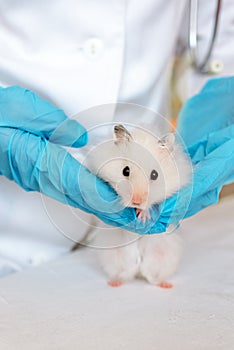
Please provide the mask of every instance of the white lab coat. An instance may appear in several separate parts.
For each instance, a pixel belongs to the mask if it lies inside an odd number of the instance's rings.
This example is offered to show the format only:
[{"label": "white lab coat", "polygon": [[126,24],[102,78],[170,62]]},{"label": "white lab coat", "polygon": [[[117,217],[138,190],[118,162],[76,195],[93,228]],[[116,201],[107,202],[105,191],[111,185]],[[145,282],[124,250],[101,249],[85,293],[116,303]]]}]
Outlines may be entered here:
[{"label": "white lab coat", "polygon": [[[120,101],[139,104],[168,116],[169,85],[174,53],[186,51],[188,8],[188,0],[101,0],[86,0],[14,1],[0,0],[0,86],[20,85],[32,90],[64,110],[70,118],[78,114],[82,124],[88,128],[93,125],[108,121],[106,115],[90,119],[82,111],[93,106]],[[89,219],[87,215],[34,193],[26,193],[14,184],[1,177],[0,182],[0,255],[6,270],[17,269],[29,264],[36,264],[54,257],[69,250],[73,243],[67,236],[75,239],[82,237],[88,226]],[[222,18],[215,48],[211,59],[222,59],[225,68],[221,75],[230,74],[233,70],[233,41],[234,33],[232,0],[224,0]],[[199,75],[189,68],[178,81],[179,90],[183,100],[195,93],[209,77]],[[199,20],[201,45],[207,45],[208,34],[207,26],[213,23],[214,1],[201,2],[201,7]],[[12,266],[5,267],[10,258],[14,262]]]}]

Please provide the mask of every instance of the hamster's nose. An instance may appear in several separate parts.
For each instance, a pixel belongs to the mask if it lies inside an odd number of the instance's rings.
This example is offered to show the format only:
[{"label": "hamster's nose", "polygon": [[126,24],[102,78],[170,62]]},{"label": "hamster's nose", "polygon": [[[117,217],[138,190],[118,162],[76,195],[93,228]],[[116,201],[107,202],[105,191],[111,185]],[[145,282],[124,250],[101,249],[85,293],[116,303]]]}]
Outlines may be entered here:
[{"label": "hamster's nose", "polygon": [[137,206],[141,205],[146,199],[147,201],[148,193],[133,193],[132,198],[132,205]]}]

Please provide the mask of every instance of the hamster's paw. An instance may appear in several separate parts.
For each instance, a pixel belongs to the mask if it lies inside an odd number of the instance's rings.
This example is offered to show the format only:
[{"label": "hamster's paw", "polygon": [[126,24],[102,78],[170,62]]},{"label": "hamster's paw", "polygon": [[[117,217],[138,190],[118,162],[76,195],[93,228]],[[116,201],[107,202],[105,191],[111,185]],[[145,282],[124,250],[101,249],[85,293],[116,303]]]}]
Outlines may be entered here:
[{"label": "hamster's paw", "polygon": [[172,284],[168,282],[162,282],[157,285],[162,288],[167,289],[173,288],[173,284]]},{"label": "hamster's paw", "polygon": [[122,285],[124,283],[118,280],[113,281],[111,280],[110,280],[107,282],[109,286],[114,287],[118,287]]},{"label": "hamster's paw", "polygon": [[138,220],[140,220],[144,223],[145,223],[147,218],[148,219],[150,220],[151,218],[149,210],[144,210],[136,208],[136,213]]}]

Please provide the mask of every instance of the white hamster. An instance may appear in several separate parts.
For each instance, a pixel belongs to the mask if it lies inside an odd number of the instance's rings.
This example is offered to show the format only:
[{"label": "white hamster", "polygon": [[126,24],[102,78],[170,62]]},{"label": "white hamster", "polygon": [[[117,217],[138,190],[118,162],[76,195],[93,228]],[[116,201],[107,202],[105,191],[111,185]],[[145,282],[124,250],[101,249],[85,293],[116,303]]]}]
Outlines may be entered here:
[{"label": "white hamster", "polygon": [[[150,219],[150,209],[153,204],[163,201],[189,182],[191,173],[190,163],[178,144],[176,144],[174,134],[171,133],[160,139],[157,138],[148,131],[139,127],[135,127],[130,131],[121,124],[115,126],[113,138],[104,142],[93,149],[86,158],[86,166],[95,174],[110,184],[121,197],[124,206],[135,208],[138,219],[144,222]],[[167,282],[168,278],[176,271],[182,252],[182,242],[177,233],[167,234],[159,234],[140,236],[122,229],[108,228],[99,230],[94,239],[94,245],[105,249],[99,249],[98,254],[103,268],[109,279],[108,283],[112,286],[117,286],[136,277],[143,277],[150,283],[169,289],[173,285]]]}]

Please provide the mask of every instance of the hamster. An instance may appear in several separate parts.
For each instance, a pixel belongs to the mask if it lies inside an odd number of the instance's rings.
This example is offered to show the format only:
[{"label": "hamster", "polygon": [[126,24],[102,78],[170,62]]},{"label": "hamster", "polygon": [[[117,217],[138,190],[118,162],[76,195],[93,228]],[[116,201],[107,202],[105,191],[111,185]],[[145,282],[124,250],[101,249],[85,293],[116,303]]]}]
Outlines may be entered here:
[{"label": "hamster", "polygon": [[[133,207],[136,211],[137,218],[143,222],[150,219],[150,209],[152,205],[163,201],[189,182],[191,173],[191,168],[189,160],[175,141],[174,134],[170,133],[159,139],[146,130],[136,126],[131,131],[119,124],[114,126],[113,138],[104,142],[93,149],[86,158],[85,164],[89,170],[110,184],[120,196],[125,207]],[[150,283],[165,288],[171,288],[172,284],[167,281],[177,268],[182,254],[182,241],[177,233],[167,234],[159,234],[140,236],[122,229],[107,228],[99,230],[94,239],[94,246],[103,248],[98,250],[99,259],[108,279],[109,286],[116,287],[137,277],[146,279]]]}]

